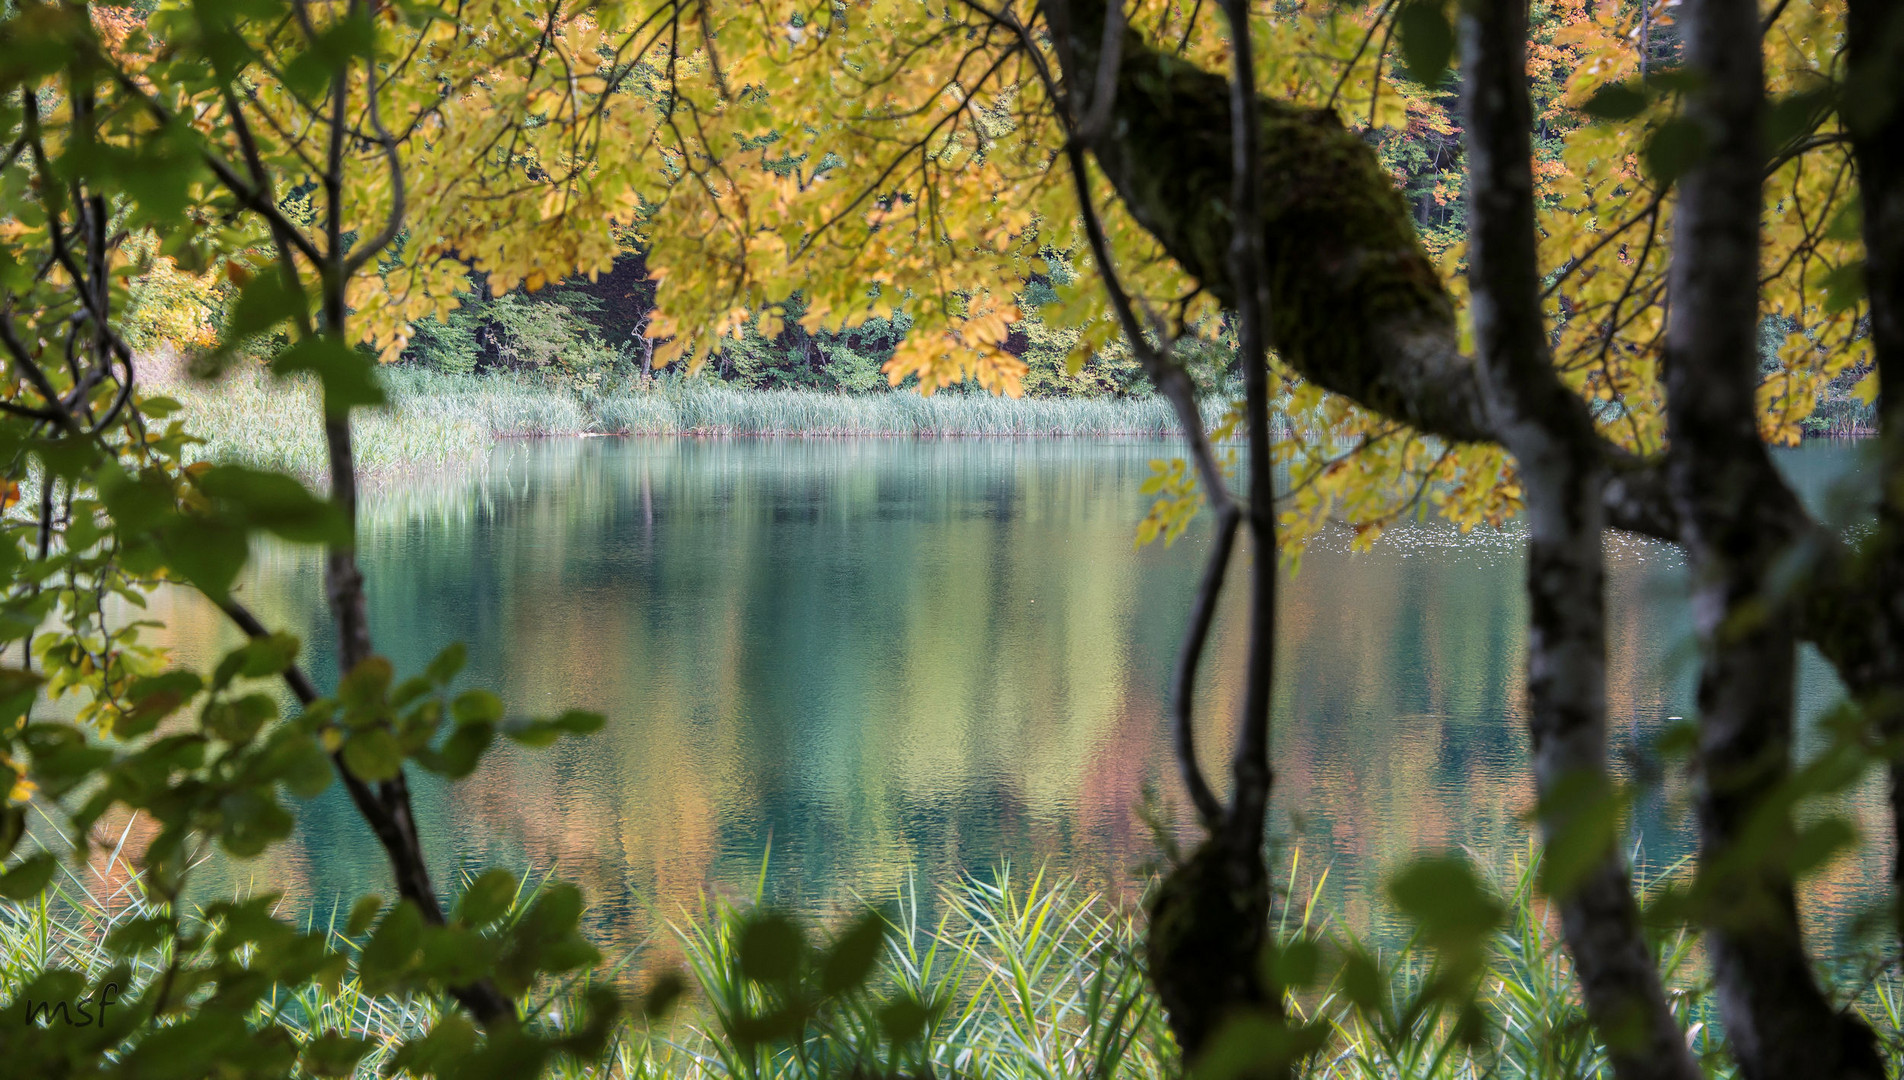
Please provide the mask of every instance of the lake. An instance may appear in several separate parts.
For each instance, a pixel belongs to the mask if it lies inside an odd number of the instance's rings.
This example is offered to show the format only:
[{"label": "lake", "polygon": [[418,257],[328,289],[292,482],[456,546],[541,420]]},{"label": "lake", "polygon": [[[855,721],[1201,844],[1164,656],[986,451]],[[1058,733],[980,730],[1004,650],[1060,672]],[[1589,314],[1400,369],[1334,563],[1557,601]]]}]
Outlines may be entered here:
[{"label": "lake", "polygon": [[[486,863],[559,873],[583,886],[597,937],[633,944],[710,889],[746,894],[762,872],[773,900],[810,913],[976,873],[1049,867],[1129,897],[1157,858],[1157,838],[1136,812],[1151,791],[1186,840],[1192,838],[1164,723],[1164,687],[1206,545],[1207,517],[1171,548],[1132,546],[1150,460],[1176,454],[1170,443],[1084,440],[574,440],[503,444],[480,471],[383,485],[366,502],[362,543],[375,641],[406,674],[455,639],[470,646],[464,684],[495,688],[517,713],[589,707],[610,718],[600,734],[540,751],[500,750],[465,784],[415,783],[419,820],[441,882]],[[1522,556],[1514,528],[1464,536],[1436,522],[1396,527],[1369,553],[1350,553],[1344,538],[1318,542],[1282,591],[1275,734],[1275,833],[1304,888],[1325,868],[1327,907],[1353,928],[1381,923],[1380,876],[1414,854],[1464,846],[1502,868],[1528,852]],[[1630,754],[1691,707],[1692,655],[1683,566],[1672,548],[1617,535],[1609,547],[1609,701],[1616,756]],[[336,785],[302,813],[296,838],[259,861],[208,863],[201,888],[271,887],[319,911],[360,891],[389,888],[380,852]],[[321,687],[334,679],[316,554],[268,547],[249,573],[244,593],[267,620],[322,646],[309,662]],[[1806,902],[1849,913],[1881,897],[1888,854],[1876,786],[1852,800],[1874,838],[1807,888]],[[1240,602],[1221,611],[1200,697],[1203,748],[1219,763],[1232,727],[1241,654]],[[1647,865],[1665,865],[1693,850],[1685,781],[1674,773],[1639,802],[1634,839]],[[1858,447],[1812,443],[1780,461],[1819,506],[1843,477],[1858,478]],[[201,660],[235,639],[211,611],[178,598],[159,605],[185,658]],[[1837,683],[1809,650],[1802,660],[1800,715],[1811,718],[1837,700]]]}]

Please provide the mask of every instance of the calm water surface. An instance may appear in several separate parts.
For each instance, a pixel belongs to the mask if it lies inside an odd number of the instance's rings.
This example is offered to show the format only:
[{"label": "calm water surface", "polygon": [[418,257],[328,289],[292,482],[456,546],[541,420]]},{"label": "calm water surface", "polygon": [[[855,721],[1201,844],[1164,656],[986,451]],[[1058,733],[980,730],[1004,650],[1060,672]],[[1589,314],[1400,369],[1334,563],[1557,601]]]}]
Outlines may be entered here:
[{"label": "calm water surface", "polygon": [[[1205,547],[1206,520],[1173,547],[1132,548],[1149,460],[1176,452],[1169,444],[1103,441],[586,440],[504,445],[476,475],[408,481],[370,499],[362,544],[376,642],[407,673],[454,639],[470,644],[467,684],[494,687],[521,713],[586,706],[611,718],[603,733],[541,751],[501,750],[464,785],[418,784],[419,816],[442,878],[487,863],[558,871],[585,888],[596,933],[633,942],[709,888],[746,891],[767,859],[775,899],[809,911],[1010,864],[1059,868],[1114,890],[1133,888],[1159,849],[1136,810],[1151,789],[1176,821],[1188,821],[1165,735],[1163,689]],[[1353,926],[1379,922],[1380,874],[1413,854],[1464,846],[1501,865],[1527,851],[1522,556],[1514,530],[1462,536],[1436,523],[1395,529],[1368,554],[1331,539],[1312,548],[1282,592],[1276,709],[1276,829],[1307,883],[1326,867],[1329,904]],[[1609,698],[1617,753],[1639,747],[1692,704],[1684,567],[1670,548],[1625,538],[1611,546]],[[296,839],[260,862],[218,864],[207,888],[254,882],[317,908],[386,882],[381,854],[335,787],[304,812]],[[307,552],[265,551],[246,588],[268,620],[328,643],[317,559]],[[1216,765],[1232,730],[1242,630],[1239,603],[1222,611],[1201,698],[1204,745]],[[1639,805],[1635,838],[1647,863],[1668,863],[1692,850],[1683,779],[1671,776]],[[1830,867],[1806,901],[1850,912],[1876,897],[1888,851],[1878,839]],[[1856,448],[1814,444],[1781,459],[1815,505],[1842,510],[1832,492],[1858,473]],[[208,611],[182,606],[168,613],[187,656],[231,640]],[[1839,694],[1821,661],[1804,656],[1800,715],[1813,717]],[[1867,786],[1853,812],[1877,825],[1877,791]],[[325,686],[335,675],[320,655],[313,671]]]}]

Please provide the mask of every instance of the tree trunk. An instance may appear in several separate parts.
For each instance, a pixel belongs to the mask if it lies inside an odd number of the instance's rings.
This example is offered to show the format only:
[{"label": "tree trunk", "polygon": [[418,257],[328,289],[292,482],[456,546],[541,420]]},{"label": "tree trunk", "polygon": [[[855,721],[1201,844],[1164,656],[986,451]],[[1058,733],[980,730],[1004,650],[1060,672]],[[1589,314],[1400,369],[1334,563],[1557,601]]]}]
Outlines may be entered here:
[{"label": "tree trunk", "polygon": [[[1185,1060],[1194,1065],[1228,1022],[1248,1013],[1277,1025],[1283,1018],[1282,991],[1263,974],[1273,897],[1264,852],[1265,820],[1272,783],[1270,736],[1277,559],[1266,340],[1267,295],[1261,242],[1255,85],[1247,0],[1223,0],[1234,42],[1232,78],[1225,88],[1230,205],[1235,227],[1229,230],[1226,265],[1237,294],[1238,354],[1246,386],[1249,499],[1240,509],[1233,501],[1202,426],[1193,384],[1178,363],[1148,345],[1134,309],[1118,279],[1107,240],[1091,203],[1083,148],[1117,101],[1116,57],[1091,59],[1107,69],[1067,85],[1093,87],[1089,102],[1079,90],[1068,94],[1074,138],[1065,149],[1091,247],[1122,329],[1156,384],[1179,414],[1217,521],[1217,540],[1190,621],[1172,690],[1171,708],[1185,780],[1209,836],[1190,859],[1167,874],[1151,904],[1146,945],[1150,975]],[[1236,529],[1245,520],[1255,541],[1243,708],[1232,766],[1233,791],[1229,804],[1221,804],[1203,779],[1194,751],[1192,694],[1199,657],[1225,573]],[[1286,1055],[1251,1063],[1260,1076],[1287,1076],[1293,1063]]]},{"label": "tree trunk", "polygon": [[[1842,116],[1851,138],[1862,202],[1866,290],[1871,322],[1871,337],[1882,390],[1880,424],[1884,482],[1879,508],[1879,529],[1870,544],[1865,589],[1881,605],[1882,617],[1863,643],[1863,670],[1846,673],[1847,681],[1880,728],[1893,740],[1904,734],[1904,520],[1904,12],[1891,0],[1848,0],[1847,23],[1848,85]],[[1893,760],[1889,769],[1893,845],[1892,890],[1897,937],[1904,942],[1904,868],[1904,760]]]},{"label": "tree trunk", "polygon": [[1527,506],[1530,724],[1542,830],[1550,848],[1545,866],[1588,1011],[1621,1080],[1698,1080],[1702,1075],[1667,1004],[1654,956],[1645,939],[1623,859],[1613,835],[1595,836],[1597,819],[1613,795],[1605,768],[1604,489],[1607,478],[1586,406],[1555,375],[1539,301],[1531,138],[1532,118],[1526,76],[1527,0],[1468,0],[1461,19],[1470,198],[1469,278],[1477,357],[1495,426],[1517,462]]},{"label": "tree trunk", "polygon": [[[1704,131],[1707,153],[1681,180],[1671,281],[1672,311],[1667,343],[1669,451],[1667,473],[1693,578],[1693,607],[1703,666],[1698,686],[1701,855],[1709,949],[1727,1040],[1748,1080],[1796,1077],[1883,1077],[1870,1029],[1831,1008],[1813,976],[1798,921],[1793,881],[1774,859],[1762,820],[1766,796],[1789,776],[1796,638],[1792,620],[1767,583],[1785,548],[1775,517],[1793,514],[1795,499],[1774,468],[1758,434],[1756,416],[1759,237],[1764,99],[1759,14],[1753,0],[1692,0],[1684,20],[1687,66],[1701,82],[1688,96],[1687,114]],[[1789,816],[1768,831],[1790,831]]]},{"label": "tree trunk", "polygon": [[[1260,218],[1268,343],[1303,376],[1386,414],[1456,440],[1491,440],[1471,359],[1460,352],[1453,306],[1419,238],[1409,207],[1370,147],[1329,112],[1258,96]],[[1231,81],[1147,46],[1134,30],[1126,32],[1119,54],[1113,124],[1081,136],[1127,208],[1170,254],[1232,311],[1240,300],[1229,263],[1235,225],[1232,213]],[[1092,86],[1104,42],[1105,0],[1051,0],[1043,6],[1066,85]]]}]

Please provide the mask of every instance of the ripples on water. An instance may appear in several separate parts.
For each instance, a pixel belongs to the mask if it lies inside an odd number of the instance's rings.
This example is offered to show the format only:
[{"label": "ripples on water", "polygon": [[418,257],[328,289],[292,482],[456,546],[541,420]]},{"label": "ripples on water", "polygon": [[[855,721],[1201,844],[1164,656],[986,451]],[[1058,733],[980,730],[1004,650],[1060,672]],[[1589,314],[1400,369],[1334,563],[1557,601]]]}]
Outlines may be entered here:
[{"label": "ripples on water", "polygon": [[[457,789],[419,783],[419,815],[441,875],[490,862],[557,871],[584,886],[599,935],[632,942],[710,887],[744,892],[771,846],[769,884],[777,901],[810,911],[998,866],[1047,864],[1128,891],[1155,856],[1155,839],[1133,812],[1148,787],[1186,821],[1163,726],[1163,690],[1203,551],[1202,522],[1173,548],[1131,546],[1149,460],[1175,453],[1168,444],[1077,440],[593,440],[504,445],[482,471],[385,489],[367,509],[363,549],[377,643],[408,671],[452,639],[470,642],[469,682],[492,686],[520,711],[594,707],[611,718],[599,736],[536,753],[505,749]],[[1350,554],[1345,535],[1320,540],[1283,591],[1276,704],[1277,834],[1301,853],[1303,879],[1327,867],[1329,904],[1353,927],[1379,923],[1379,875],[1413,854],[1461,845],[1501,864],[1526,852],[1522,544],[1515,527],[1466,534],[1432,522],[1391,529],[1370,553]],[[1609,704],[1617,753],[1644,746],[1691,702],[1692,661],[1683,567],[1673,548],[1617,534],[1609,544]],[[294,841],[261,862],[208,867],[207,890],[252,882],[317,908],[384,883],[382,859],[339,791],[308,807]],[[247,588],[258,608],[314,643],[329,641],[317,560],[309,552],[263,551]],[[1215,764],[1231,730],[1241,638],[1238,603],[1221,610],[1199,701],[1204,746]],[[1648,864],[1665,864],[1691,851],[1684,781],[1673,777],[1638,804],[1636,840]],[[1884,865],[1876,848],[1833,864],[1808,899],[1844,911],[1875,897]],[[1782,461],[1818,506],[1855,467],[1856,448],[1812,445]],[[180,649],[203,656],[228,633],[203,609],[171,612]],[[1838,687],[1814,654],[1802,658],[1801,716],[1835,702]],[[1875,788],[1853,801],[1859,817],[1877,813]]]}]

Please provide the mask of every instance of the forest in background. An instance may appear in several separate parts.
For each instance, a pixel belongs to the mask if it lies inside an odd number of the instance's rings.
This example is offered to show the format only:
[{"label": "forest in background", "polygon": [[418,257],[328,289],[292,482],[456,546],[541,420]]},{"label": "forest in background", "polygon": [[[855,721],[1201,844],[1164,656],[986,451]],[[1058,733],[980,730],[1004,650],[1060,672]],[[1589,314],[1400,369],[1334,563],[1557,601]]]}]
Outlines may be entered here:
[{"label": "forest in background", "polygon": [[[649,273],[639,227],[617,227],[618,249],[607,272],[574,275],[532,291],[520,284],[492,296],[487,275],[471,268],[453,311],[417,320],[397,364],[444,374],[497,376],[529,387],[594,395],[641,388],[668,369],[654,365],[656,341],[649,336],[658,283]],[[764,333],[758,310],[740,322],[740,333],[693,374],[744,389],[857,394],[918,387],[917,375],[891,374],[888,367],[913,322],[903,309],[836,330],[801,325],[805,309],[796,293],[772,336]],[[1426,249],[1436,257],[1460,248],[1466,233],[1467,162],[1456,107],[1458,79],[1430,88],[1400,80],[1401,124],[1375,124],[1376,101],[1345,103],[1369,110],[1367,140],[1401,193]],[[1041,251],[1046,271],[1024,278],[1003,349],[1026,365],[1021,386],[1026,396],[1091,398],[1148,395],[1153,391],[1142,365],[1120,336],[1098,345],[1081,344],[1082,325],[1061,307],[1056,287],[1075,283],[1074,251]],[[217,269],[191,275],[146,243],[148,262],[131,282],[127,337],[136,347],[191,352],[215,343],[239,289]],[[1529,41],[1536,180],[1562,176],[1564,140],[1592,117],[1567,99],[1565,85],[1573,58],[1559,39],[1590,12],[1580,0],[1553,0],[1533,5]],[[1210,317],[1215,333],[1179,339],[1179,356],[1204,394],[1233,397],[1240,392],[1233,329],[1221,313]],[[1844,370],[1823,386],[1804,428],[1808,435],[1858,436],[1875,430],[1876,408],[1853,392],[1869,365]],[[1643,25],[1637,45],[1645,68],[1676,65],[1681,41],[1675,22]],[[1768,376],[1779,370],[1785,335],[1801,330],[1796,320],[1768,314],[1762,327],[1761,368]],[[548,428],[549,433],[594,430],[585,424]],[[954,392],[981,392],[974,383],[953,383]],[[141,16],[154,0],[122,9]],[[491,434],[524,433],[501,424]],[[414,383],[398,382],[394,389],[404,396]]]}]

